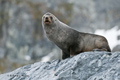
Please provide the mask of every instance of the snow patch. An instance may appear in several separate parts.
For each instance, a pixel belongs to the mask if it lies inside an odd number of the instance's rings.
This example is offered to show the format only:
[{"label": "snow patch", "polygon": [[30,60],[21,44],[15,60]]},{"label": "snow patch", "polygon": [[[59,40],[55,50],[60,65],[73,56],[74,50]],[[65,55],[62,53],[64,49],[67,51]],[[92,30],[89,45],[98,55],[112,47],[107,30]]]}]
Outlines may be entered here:
[{"label": "snow patch", "polygon": [[41,59],[41,62],[45,62],[50,61],[53,56],[57,53],[57,50],[55,49],[46,56]]},{"label": "snow patch", "polygon": [[29,55],[26,55],[25,57],[25,61],[26,60],[28,61],[32,59],[31,58]]},{"label": "snow patch", "polygon": [[99,29],[95,31],[95,34],[101,35],[107,38],[110,48],[112,49],[116,46],[120,44],[120,40],[118,40],[118,36],[120,35],[120,29],[118,29],[118,26],[116,26],[108,30]]}]

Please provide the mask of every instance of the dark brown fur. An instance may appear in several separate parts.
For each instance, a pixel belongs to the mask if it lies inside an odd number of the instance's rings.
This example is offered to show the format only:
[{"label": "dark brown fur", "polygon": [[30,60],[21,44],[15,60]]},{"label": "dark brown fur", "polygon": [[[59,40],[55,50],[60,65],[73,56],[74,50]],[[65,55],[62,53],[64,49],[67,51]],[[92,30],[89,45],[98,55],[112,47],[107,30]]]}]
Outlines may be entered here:
[{"label": "dark brown fur", "polygon": [[62,59],[68,58],[68,57],[76,55],[82,52],[91,51],[93,51],[95,49],[106,51],[112,52],[111,51],[107,41],[105,37],[98,35],[86,33],[83,33],[73,29],[67,25],[58,20],[54,15],[50,13],[46,13],[43,17],[42,19],[42,23],[45,31],[48,38],[53,42],[62,50],[62,55],[63,53]]}]

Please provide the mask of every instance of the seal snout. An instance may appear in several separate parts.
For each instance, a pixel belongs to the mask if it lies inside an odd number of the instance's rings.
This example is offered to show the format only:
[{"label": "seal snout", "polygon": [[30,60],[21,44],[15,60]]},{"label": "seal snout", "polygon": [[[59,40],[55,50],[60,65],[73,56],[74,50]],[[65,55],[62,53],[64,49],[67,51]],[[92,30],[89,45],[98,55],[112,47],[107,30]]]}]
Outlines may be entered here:
[{"label": "seal snout", "polygon": [[43,18],[44,22],[44,24],[48,24],[46,25],[51,24],[52,20],[52,15],[51,17],[50,13],[46,13]]},{"label": "seal snout", "polygon": [[46,21],[48,18],[49,17],[46,17]]},{"label": "seal snout", "polygon": [[45,17],[45,21],[46,23],[50,22],[49,17]]}]

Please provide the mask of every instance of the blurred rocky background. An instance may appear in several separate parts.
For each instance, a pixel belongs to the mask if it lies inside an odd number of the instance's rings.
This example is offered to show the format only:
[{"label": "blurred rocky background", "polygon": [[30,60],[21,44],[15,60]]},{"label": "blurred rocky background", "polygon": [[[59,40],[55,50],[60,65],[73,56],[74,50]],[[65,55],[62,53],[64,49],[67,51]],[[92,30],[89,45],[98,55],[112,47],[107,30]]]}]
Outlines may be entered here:
[{"label": "blurred rocky background", "polygon": [[42,61],[42,62],[51,60],[56,59],[61,59],[61,50],[55,45],[47,39],[44,33],[41,23],[41,19],[44,13],[49,12],[53,13],[56,17],[73,28],[82,32],[99,33],[103,32],[104,37],[105,33],[109,40],[110,46],[114,51],[120,51],[120,0],[76,0],[26,0],[0,0],[0,73],[3,73],[11,71],[17,68],[27,64],[33,63],[38,61]]}]

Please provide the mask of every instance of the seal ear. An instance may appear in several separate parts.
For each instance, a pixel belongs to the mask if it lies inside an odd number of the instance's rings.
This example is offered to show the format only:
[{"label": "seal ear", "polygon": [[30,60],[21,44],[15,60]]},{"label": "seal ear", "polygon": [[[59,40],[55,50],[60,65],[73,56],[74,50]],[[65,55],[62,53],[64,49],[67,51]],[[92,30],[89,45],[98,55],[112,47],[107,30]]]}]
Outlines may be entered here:
[{"label": "seal ear", "polygon": [[54,15],[53,18],[54,16],[54,21],[57,21],[57,19]]}]

